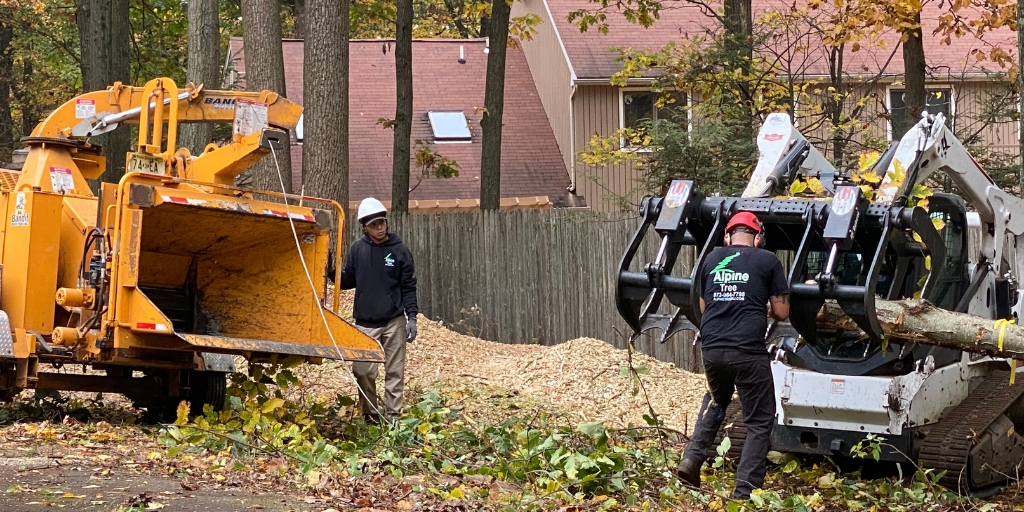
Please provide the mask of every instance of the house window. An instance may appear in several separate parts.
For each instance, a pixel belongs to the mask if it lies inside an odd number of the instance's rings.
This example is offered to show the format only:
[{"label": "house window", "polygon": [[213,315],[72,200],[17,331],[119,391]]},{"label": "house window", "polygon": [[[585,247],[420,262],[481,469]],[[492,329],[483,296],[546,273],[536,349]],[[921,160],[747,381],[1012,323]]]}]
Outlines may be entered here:
[{"label": "house window", "polygon": [[[677,91],[663,92],[658,92],[647,90],[622,90],[621,95],[621,128],[630,129],[641,132],[649,121],[670,120],[676,116],[679,108],[687,106],[687,98],[685,93]],[[627,141],[623,141],[623,145],[631,145]]]},{"label": "house window", "polygon": [[472,136],[464,112],[460,111],[438,112],[428,112],[428,116],[435,142],[471,142]]},{"label": "house window", "polygon": [[[891,139],[901,138],[919,119],[913,118],[908,120],[905,104],[905,91],[901,89],[891,89],[889,94],[891,122],[890,121]],[[949,87],[939,89],[929,89],[926,93],[925,103],[927,112],[933,115],[941,113],[945,116],[947,125],[951,127],[952,101],[952,91]]]}]

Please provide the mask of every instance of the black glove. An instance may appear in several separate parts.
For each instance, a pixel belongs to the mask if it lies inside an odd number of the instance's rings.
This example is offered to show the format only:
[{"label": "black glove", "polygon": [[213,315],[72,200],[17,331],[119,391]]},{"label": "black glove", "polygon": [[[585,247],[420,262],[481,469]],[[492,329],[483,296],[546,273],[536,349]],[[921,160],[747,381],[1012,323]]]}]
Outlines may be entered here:
[{"label": "black glove", "polygon": [[417,322],[416,317],[413,317],[408,320],[407,327],[407,343],[412,343],[416,339],[417,335]]}]

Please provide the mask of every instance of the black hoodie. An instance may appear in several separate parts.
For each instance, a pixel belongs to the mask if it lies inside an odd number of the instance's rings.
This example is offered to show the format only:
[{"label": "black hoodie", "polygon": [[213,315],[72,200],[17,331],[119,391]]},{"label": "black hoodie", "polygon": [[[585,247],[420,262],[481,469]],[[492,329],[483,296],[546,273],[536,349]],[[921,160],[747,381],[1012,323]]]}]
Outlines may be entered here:
[{"label": "black hoodie", "polygon": [[353,315],[357,325],[372,328],[384,327],[388,322],[404,313],[410,318],[415,318],[418,312],[416,293],[416,282],[412,255],[397,234],[389,233],[387,239],[380,244],[374,243],[367,235],[353,243],[348,254],[341,280],[341,289],[355,289]]}]

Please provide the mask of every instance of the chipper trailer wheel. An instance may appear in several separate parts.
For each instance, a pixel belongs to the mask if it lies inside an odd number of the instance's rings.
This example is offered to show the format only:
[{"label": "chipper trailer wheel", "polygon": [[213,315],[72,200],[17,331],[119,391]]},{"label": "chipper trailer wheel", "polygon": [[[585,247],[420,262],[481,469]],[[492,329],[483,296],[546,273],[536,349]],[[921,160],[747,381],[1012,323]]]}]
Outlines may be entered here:
[{"label": "chipper trailer wheel", "polygon": [[222,410],[226,402],[227,372],[180,370],[177,396],[170,396],[170,386],[173,381],[172,374],[175,370],[144,370],[145,375],[157,378],[160,382],[160,394],[143,396],[124,393],[132,400],[134,407],[147,409],[142,419],[151,422],[170,422],[176,419],[178,406],[182,400],[189,402],[190,407],[189,416],[198,416],[203,414],[204,405],[209,405],[216,411]]}]

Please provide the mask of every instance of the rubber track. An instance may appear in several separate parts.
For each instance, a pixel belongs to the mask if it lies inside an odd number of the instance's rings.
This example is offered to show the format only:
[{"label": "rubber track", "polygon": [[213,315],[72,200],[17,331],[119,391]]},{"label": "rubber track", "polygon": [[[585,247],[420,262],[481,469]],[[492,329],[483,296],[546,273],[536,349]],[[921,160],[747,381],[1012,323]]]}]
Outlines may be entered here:
[{"label": "rubber track", "polygon": [[[961,479],[967,480],[967,466],[971,449],[973,448],[977,437],[1011,405],[1024,391],[1024,384],[1009,385],[1009,371],[995,371],[984,378],[983,382],[945,417],[937,423],[926,428],[926,436],[921,446],[919,457],[919,467],[947,472],[939,483],[952,490],[968,490],[961,487]],[[975,487],[972,482],[968,482],[971,488]]]},{"label": "rubber track", "polygon": [[[742,408],[739,399],[735,397],[727,408],[725,419],[712,447],[708,452],[707,456],[712,460],[718,456],[717,449],[726,435],[730,438],[730,448],[726,456],[735,463],[739,460],[747,433],[743,420]],[[732,425],[726,433],[726,426]]]}]

